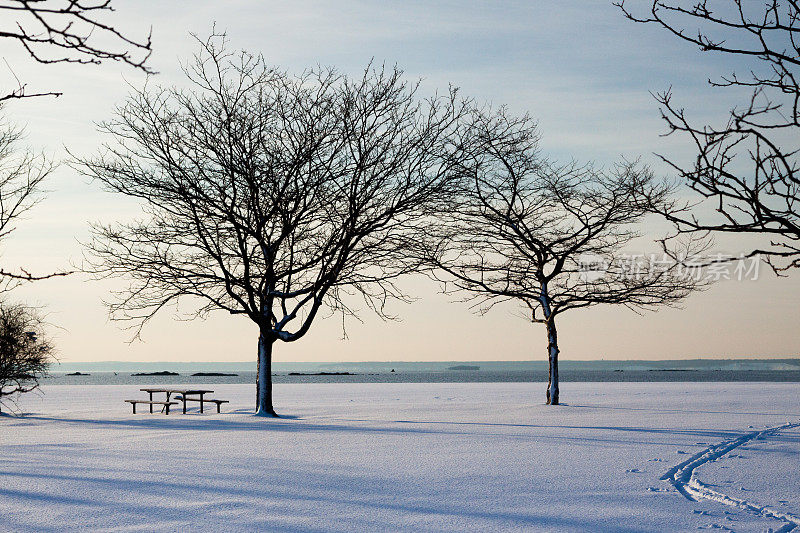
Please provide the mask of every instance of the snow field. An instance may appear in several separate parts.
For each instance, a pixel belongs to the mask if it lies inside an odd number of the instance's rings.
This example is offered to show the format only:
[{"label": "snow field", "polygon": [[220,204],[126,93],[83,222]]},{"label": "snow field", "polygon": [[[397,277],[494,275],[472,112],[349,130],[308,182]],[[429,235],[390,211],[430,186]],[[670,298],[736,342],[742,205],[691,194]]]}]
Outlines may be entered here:
[{"label": "snow field", "polygon": [[[766,509],[794,516],[800,515],[798,496],[799,427],[785,425],[800,423],[800,396],[797,383],[563,383],[562,406],[544,406],[544,384],[504,383],[449,383],[441,384],[291,384],[275,386],[276,409],[287,418],[267,419],[251,416],[254,385],[214,385],[214,397],[231,400],[221,414],[149,414],[132,415],[122,399],[143,397],[137,386],[52,386],[19,401],[24,417],[0,417],[0,531],[110,530],[125,531],[371,531],[695,531],[706,529],[745,531],[790,530],[791,521],[761,512]],[[747,501],[752,509],[693,495],[686,488],[692,480],[732,500]]]}]

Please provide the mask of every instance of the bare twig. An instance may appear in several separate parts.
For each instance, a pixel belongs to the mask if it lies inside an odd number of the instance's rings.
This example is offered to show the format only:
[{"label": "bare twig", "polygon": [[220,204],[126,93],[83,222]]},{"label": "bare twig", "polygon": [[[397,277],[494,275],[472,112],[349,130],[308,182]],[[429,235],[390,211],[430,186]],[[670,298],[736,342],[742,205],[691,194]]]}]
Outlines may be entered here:
[{"label": "bare twig", "polygon": [[[43,64],[65,63],[98,64],[106,60],[122,62],[136,69],[149,73],[154,73],[146,64],[152,52],[151,43],[152,29],[145,39],[134,39],[127,36],[106,21],[106,15],[114,10],[109,0],[0,0],[0,38],[17,42],[34,61]],[[62,93],[55,91],[27,92],[27,85],[18,81],[16,88],[0,96],[0,101],[49,95],[57,96]],[[113,44],[99,44],[110,40]]]}]

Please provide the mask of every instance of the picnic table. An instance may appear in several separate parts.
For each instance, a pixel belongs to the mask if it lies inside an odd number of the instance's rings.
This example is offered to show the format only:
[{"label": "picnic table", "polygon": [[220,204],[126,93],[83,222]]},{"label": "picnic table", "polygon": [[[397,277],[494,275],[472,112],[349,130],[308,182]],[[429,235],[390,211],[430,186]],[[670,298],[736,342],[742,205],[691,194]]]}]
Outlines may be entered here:
[{"label": "picnic table", "polygon": [[[182,401],[183,406],[183,414],[186,414],[186,405],[187,401],[198,401],[200,404],[200,412],[204,412],[204,403],[215,403],[217,407],[217,412],[220,413],[220,404],[229,402],[227,400],[207,399],[203,398],[205,394],[212,394],[214,390],[196,389],[168,388],[143,388],[139,390],[149,393],[149,401],[127,400],[126,401],[133,404],[134,413],[135,415],[135,407],[136,403],[144,403],[149,404],[150,413],[153,413],[153,404],[163,405],[168,415],[169,411],[169,406],[177,403],[170,401],[172,395],[180,395],[176,398]],[[153,400],[153,393],[166,393],[166,401],[162,402]]]}]

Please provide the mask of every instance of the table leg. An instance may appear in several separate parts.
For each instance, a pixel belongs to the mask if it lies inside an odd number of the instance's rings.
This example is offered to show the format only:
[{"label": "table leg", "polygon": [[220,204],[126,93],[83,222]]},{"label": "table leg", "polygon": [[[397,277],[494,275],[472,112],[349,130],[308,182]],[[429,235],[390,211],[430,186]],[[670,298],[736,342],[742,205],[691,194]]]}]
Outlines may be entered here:
[{"label": "table leg", "polygon": [[204,393],[200,393],[200,412],[203,413],[203,406],[204,404],[203,399]]},{"label": "table leg", "polygon": [[[153,400],[153,392],[149,392],[149,398],[150,402],[154,401]],[[149,405],[149,410],[152,415],[153,412],[153,404],[151,403]]]}]

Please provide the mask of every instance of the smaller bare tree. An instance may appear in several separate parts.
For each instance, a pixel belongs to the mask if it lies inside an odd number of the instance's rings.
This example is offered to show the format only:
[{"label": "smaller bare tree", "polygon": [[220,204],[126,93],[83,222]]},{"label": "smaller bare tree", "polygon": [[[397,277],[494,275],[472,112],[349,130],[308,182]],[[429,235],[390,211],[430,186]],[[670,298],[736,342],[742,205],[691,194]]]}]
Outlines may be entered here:
[{"label": "smaller bare tree", "polygon": [[[105,15],[113,10],[110,0],[0,0],[0,38],[18,42],[33,60],[42,64],[65,63],[98,64],[105,60],[119,61],[146,72],[151,72],[146,65],[151,53],[151,36],[139,40],[126,36],[106,20]],[[18,80],[17,87],[0,96],[0,101],[38,96],[60,96],[61,92],[49,90],[27,92],[27,84]]]},{"label": "smaller bare tree", "polygon": [[38,388],[40,378],[46,375],[48,367],[54,360],[54,347],[45,334],[43,320],[35,310],[18,304],[0,303],[0,413],[7,401],[13,403],[16,395],[33,391]]},{"label": "smaller bare tree", "polygon": [[424,247],[427,259],[438,269],[435,276],[444,283],[445,292],[465,292],[481,313],[502,301],[521,301],[531,322],[545,324],[548,342],[549,380],[546,397],[548,404],[559,404],[558,345],[556,318],[566,311],[602,304],[615,304],[638,310],[677,303],[699,283],[677,275],[676,265],[660,265],[652,260],[621,261],[622,249],[640,236],[639,227],[647,213],[638,194],[654,179],[649,171],[631,163],[620,164],[611,172],[598,171],[590,166],[553,166],[539,157],[536,127],[528,117],[514,118],[501,111],[476,112],[464,146],[469,147],[459,155],[462,189],[445,207]]}]

